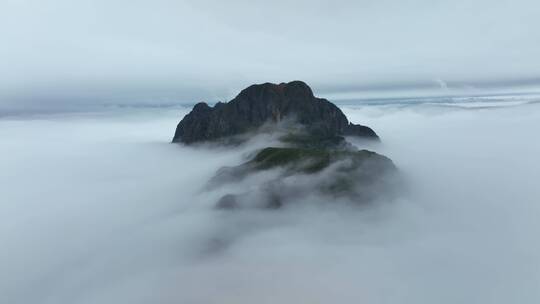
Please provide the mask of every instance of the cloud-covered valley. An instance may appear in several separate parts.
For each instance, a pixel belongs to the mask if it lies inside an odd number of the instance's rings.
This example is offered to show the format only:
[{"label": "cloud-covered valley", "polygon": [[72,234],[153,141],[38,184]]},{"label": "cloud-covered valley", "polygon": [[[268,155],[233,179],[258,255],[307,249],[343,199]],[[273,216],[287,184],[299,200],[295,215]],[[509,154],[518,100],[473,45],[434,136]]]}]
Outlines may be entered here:
[{"label": "cloud-covered valley", "polygon": [[237,148],[187,148],[169,143],[176,124],[188,109],[121,109],[87,113],[5,117],[0,120],[2,198],[0,202],[0,302],[8,303],[347,303],[537,303],[540,299],[540,246],[537,240],[540,193],[538,182],[540,178],[540,144],[536,138],[540,126],[540,105],[532,103],[498,107],[459,107],[428,104],[342,106],[343,111],[353,122],[373,126],[383,141],[376,145],[357,142],[359,147],[372,149],[391,157],[406,179],[408,187],[399,198],[361,206],[339,203],[320,202],[321,198],[307,196],[304,203],[278,210],[240,210],[231,212],[216,210],[214,204],[220,193],[202,189],[219,167],[242,162],[242,157],[256,146],[257,142]]}]

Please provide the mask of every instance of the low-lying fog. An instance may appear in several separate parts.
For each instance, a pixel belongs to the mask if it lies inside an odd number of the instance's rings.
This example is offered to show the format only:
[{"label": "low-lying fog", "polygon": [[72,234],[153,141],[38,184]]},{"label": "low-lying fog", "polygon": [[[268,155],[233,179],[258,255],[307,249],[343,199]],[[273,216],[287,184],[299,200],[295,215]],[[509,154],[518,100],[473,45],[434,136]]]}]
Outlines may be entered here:
[{"label": "low-lying fog", "polygon": [[212,209],[217,193],[201,193],[201,189],[218,167],[238,164],[249,147],[234,150],[189,148],[169,144],[176,125],[187,110],[127,109],[95,113],[4,118],[0,120],[0,184],[2,188],[0,203],[0,303],[52,303],[110,303],[405,303],[540,303],[540,160],[540,103],[503,107],[461,107],[434,105],[347,106],[342,109],[353,122],[369,125],[380,134],[383,144],[368,147],[392,158],[408,180],[410,190],[399,200],[378,202],[372,206],[357,208],[343,204],[319,204],[316,198],[311,206],[301,205],[274,211],[220,211]]}]

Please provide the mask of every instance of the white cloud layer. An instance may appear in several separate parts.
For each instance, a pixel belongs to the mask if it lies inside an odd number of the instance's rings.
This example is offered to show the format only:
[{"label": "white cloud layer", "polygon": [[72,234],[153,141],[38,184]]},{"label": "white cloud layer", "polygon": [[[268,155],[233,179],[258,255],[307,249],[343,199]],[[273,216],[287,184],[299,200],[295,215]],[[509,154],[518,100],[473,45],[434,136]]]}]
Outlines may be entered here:
[{"label": "white cloud layer", "polygon": [[[298,206],[274,212],[264,211],[220,212],[212,208],[217,195],[198,192],[218,166],[236,164],[244,151],[182,148],[168,143],[178,120],[185,112],[162,110],[125,110],[114,112],[8,118],[0,119],[0,140],[2,144],[0,183],[3,187],[0,203],[0,303],[115,303],[510,303],[537,303],[540,299],[540,247],[537,240],[540,190],[537,186],[540,175],[540,145],[536,138],[540,123],[540,109],[538,103],[504,107],[479,108],[426,105],[355,106],[343,108],[354,122],[368,124],[379,133],[384,143],[373,148],[391,157],[408,178],[411,188],[401,199],[358,209],[341,205]],[[222,239],[232,240],[229,246],[215,251]]]}]

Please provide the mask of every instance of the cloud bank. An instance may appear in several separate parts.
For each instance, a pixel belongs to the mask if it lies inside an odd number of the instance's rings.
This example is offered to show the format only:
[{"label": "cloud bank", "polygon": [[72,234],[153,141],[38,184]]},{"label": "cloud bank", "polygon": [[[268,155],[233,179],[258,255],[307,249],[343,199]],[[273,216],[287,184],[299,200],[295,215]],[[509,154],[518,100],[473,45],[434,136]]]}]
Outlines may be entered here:
[{"label": "cloud bank", "polygon": [[[359,303],[537,303],[540,298],[540,247],[537,240],[540,189],[538,189],[540,144],[535,140],[540,120],[540,107],[535,103],[506,107],[476,108],[426,104],[418,105],[353,106],[342,108],[352,121],[372,126],[383,139],[383,144],[370,147],[392,158],[411,184],[410,191],[397,200],[380,202],[361,208],[340,204],[302,204],[274,212],[251,210],[224,212],[212,208],[219,193],[200,191],[219,166],[237,163],[253,147],[244,147],[239,150],[187,148],[168,144],[175,126],[186,110],[137,109],[93,113],[5,118],[0,121],[0,135],[3,151],[0,161],[0,183],[4,186],[0,203],[0,269],[0,302],[7,303],[246,303]],[[231,241],[225,249],[221,246],[223,239]]]}]

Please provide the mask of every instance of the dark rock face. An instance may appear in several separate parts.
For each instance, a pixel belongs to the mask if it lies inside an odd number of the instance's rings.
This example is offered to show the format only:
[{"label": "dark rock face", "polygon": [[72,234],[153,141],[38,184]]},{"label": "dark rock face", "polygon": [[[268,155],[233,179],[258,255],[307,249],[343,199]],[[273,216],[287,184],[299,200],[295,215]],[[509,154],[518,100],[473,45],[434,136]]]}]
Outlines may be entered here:
[{"label": "dark rock face", "polygon": [[178,125],[172,141],[186,144],[214,140],[241,134],[255,130],[268,122],[279,122],[285,119],[291,119],[304,126],[310,134],[315,134],[322,137],[345,136],[357,136],[378,140],[377,134],[370,128],[365,126],[352,124],[338,107],[325,99],[315,97],[310,87],[300,80],[287,83],[275,84],[268,83],[251,86],[245,89],[236,97],[228,103],[219,103],[210,108],[206,103],[197,103],[193,109]]},{"label": "dark rock face", "polygon": [[[267,146],[244,158],[244,162],[235,166],[220,168],[204,189],[210,191],[223,191],[215,206],[218,210],[235,210],[249,208],[279,209],[304,200],[333,202],[341,200],[358,203],[367,203],[376,200],[382,196],[391,197],[398,183],[396,167],[390,159],[374,152],[359,149],[347,141],[344,136],[356,136],[368,139],[379,140],[377,134],[369,127],[352,124],[338,107],[327,100],[315,97],[309,86],[299,80],[288,83],[274,84],[268,83],[250,86],[228,103],[218,103],[213,108],[204,103],[197,104],[189,114],[184,117],[177,127],[173,142],[188,144],[209,141],[224,143],[241,141],[249,135],[257,136],[268,131],[273,135],[265,138]],[[224,185],[235,186],[228,189]]]}]

